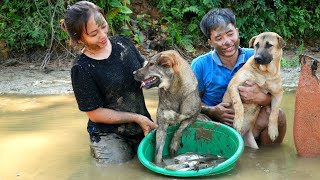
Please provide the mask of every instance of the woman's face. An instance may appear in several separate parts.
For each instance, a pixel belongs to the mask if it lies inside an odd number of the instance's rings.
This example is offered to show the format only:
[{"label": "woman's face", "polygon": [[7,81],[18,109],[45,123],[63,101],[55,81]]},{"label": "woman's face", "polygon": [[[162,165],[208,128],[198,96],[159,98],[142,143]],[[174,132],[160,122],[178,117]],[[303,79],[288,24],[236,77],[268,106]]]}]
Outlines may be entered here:
[{"label": "woman's face", "polygon": [[108,41],[108,37],[109,27],[105,19],[102,14],[98,12],[92,15],[91,15],[86,25],[86,29],[83,30],[81,42],[84,43],[86,48],[93,50],[98,50],[105,47],[107,45]]},{"label": "woman's face", "polygon": [[226,26],[220,26],[215,29],[212,30],[210,35],[210,39],[208,39],[208,43],[215,48],[215,49],[220,56],[230,57],[234,55],[237,52],[239,44],[239,40],[238,29],[236,28],[231,23]]}]

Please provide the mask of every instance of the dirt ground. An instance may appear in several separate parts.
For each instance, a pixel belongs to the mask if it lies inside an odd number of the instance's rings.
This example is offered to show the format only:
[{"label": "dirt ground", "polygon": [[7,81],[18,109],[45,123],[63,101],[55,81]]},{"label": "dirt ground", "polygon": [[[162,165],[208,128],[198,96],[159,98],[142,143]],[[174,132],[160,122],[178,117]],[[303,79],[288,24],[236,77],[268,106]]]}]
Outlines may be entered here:
[{"label": "dirt ground", "polygon": [[[69,61],[65,60],[63,63],[59,62],[52,62],[48,64],[48,69],[44,70],[39,70],[41,64],[32,62],[16,63],[13,62],[4,64],[5,63],[0,64],[0,94],[27,94],[32,95],[55,94],[66,94],[73,93],[70,78],[70,74],[71,60]],[[281,73],[283,81],[283,86],[285,91],[292,91],[296,89],[300,70],[300,66],[295,68],[288,68],[282,69]],[[288,59],[292,58],[297,55],[291,51],[284,51],[284,58]],[[308,54],[316,58],[320,58],[320,52],[311,52],[307,53]]]}]

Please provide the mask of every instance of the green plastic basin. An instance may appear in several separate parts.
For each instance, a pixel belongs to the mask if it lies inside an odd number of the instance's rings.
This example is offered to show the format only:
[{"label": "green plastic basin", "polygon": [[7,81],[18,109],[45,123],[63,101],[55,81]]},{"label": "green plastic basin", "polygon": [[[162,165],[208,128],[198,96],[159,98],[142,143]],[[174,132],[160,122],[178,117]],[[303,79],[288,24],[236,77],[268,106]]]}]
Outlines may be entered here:
[{"label": "green plastic basin", "polygon": [[[178,149],[178,154],[182,154],[188,152],[194,152],[200,154],[220,155],[228,159],[217,166],[199,170],[183,171],[179,171],[169,170],[162,167],[158,166],[153,163],[155,154],[155,130],[150,133],[143,139],[138,148],[138,159],[148,169],[157,173],[170,176],[183,177],[206,176],[221,174],[231,170],[234,167],[237,160],[242,154],[244,147],[244,143],[240,134],[232,128],[223,124],[215,122],[205,122],[197,120],[196,122],[183,131],[182,142],[183,146]],[[169,145],[175,131],[177,130],[178,126],[170,126],[167,131],[167,137],[163,152],[164,157],[169,155]]]}]

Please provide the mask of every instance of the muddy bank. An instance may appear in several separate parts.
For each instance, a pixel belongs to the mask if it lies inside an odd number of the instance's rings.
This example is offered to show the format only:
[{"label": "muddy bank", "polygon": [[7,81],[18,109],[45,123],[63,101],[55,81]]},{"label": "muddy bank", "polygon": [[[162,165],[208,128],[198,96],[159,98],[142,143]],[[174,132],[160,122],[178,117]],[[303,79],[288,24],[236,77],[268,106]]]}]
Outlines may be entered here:
[{"label": "muddy bank", "polygon": [[[68,94],[73,93],[70,77],[70,70],[56,70],[48,72],[43,72],[36,69],[25,68],[19,67],[1,67],[0,72],[0,94],[28,94],[33,95],[56,94]],[[296,89],[300,71],[300,67],[296,68],[292,68],[282,69],[282,73],[283,85],[285,91],[292,91]]]},{"label": "muddy bank", "polygon": [[28,94],[32,95],[55,94],[66,94],[73,93],[70,77],[70,70],[57,70],[46,73],[38,70],[32,69],[21,69],[14,67],[7,67],[0,70],[0,94]]}]

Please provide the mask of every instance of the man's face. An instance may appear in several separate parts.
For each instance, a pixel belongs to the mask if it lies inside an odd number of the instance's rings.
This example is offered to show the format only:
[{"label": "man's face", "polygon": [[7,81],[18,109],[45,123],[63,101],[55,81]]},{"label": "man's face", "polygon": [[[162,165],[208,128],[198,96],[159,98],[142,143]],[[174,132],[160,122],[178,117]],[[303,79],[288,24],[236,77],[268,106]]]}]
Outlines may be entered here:
[{"label": "man's face", "polygon": [[210,35],[210,39],[208,39],[208,43],[213,47],[214,47],[217,52],[220,56],[230,57],[234,55],[237,52],[240,40],[239,39],[238,29],[236,28],[231,23],[226,26],[220,26],[215,29],[212,30]]}]

